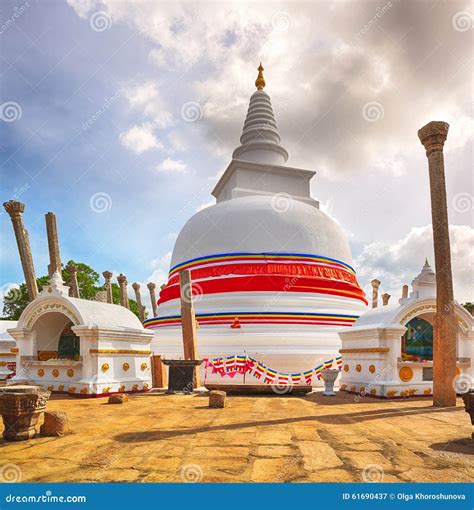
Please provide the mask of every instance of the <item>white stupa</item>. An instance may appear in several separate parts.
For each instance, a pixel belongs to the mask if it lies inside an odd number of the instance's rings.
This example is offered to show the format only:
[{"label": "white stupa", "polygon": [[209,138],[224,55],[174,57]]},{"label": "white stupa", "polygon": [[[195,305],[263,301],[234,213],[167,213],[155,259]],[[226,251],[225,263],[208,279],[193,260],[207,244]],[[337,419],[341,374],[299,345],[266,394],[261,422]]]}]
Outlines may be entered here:
[{"label": "white stupa", "polygon": [[[212,192],[218,203],[197,213],[185,224],[178,237],[174,248],[168,282],[160,293],[157,317],[147,320],[144,326],[155,330],[153,345],[154,352],[168,358],[182,358],[183,349],[180,325],[179,270],[191,269],[196,317],[198,321],[198,349],[200,357],[210,358],[244,353],[264,362],[267,366],[286,373],[301,372],[339,355],[340,341],[336,331],[349,326],[366,310],[366,298],[356,279],[348,242],[340,226],[319,210],[319,203],[310,196],[310,181],[316,172],[287,166],[288,152],[282,147],[269,95],[263,89],[265,84],[261,64],[256,82],[257,91],[252,94],[239,146],[234,150],[232,160]],[[238,375],[228,382],[243,382]]]}]

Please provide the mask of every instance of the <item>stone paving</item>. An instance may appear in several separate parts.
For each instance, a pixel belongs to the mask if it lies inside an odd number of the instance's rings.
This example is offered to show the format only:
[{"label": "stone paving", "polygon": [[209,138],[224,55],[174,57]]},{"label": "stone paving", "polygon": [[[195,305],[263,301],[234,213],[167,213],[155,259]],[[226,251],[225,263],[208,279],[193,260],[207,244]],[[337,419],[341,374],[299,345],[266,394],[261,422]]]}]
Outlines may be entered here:
[{"label": "stone paving", "polygon": [[474,451],[470,421],[459,398],[457,408],[441,409],[433,408],[429,399],[383,401],[365,398],[356,403],[352,395],[342,394],[330,398],[314,393],[305,397],[287,396],[229,396],[226,409],[208,409],[205,396],[169,396],[161,394],[136,395],[123,405],[108,405],[105,399],[77,399],[55,396],[48,403],[48,410],[64,411],[68,414],[72,434],[59,438],[39,438],[17,443],[0,442],[0,465],[13,464],[21,468],[21,481],[52,482],[166,482],[194,481],[213,482],[339,482],[364,481],[468,482],[474,480]]}]

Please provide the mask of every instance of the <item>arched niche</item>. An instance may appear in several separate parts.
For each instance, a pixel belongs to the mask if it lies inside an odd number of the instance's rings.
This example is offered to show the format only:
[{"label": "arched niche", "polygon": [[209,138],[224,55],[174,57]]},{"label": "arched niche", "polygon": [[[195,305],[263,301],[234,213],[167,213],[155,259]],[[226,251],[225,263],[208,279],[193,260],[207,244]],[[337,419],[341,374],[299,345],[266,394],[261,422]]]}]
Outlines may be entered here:
[{"label": "arched niche", "polygon": [[428,321],[429,317],[425,314],[425,316],[416,316],[409,320],[405,325],[407,329],[402,338],[401,347],[401,351],[402,359],[408,361],[433,361],[433,326],[432,321]]},{"label": "arched niche", "polygon": [[31,330],[35,331],[38,359],[44,361],[48,359],[78,359],[80,355],[80,343],[79,338],[71,329],[74,324],[68,316],[60,312],[51,311],[42,315],[33,323]]}]

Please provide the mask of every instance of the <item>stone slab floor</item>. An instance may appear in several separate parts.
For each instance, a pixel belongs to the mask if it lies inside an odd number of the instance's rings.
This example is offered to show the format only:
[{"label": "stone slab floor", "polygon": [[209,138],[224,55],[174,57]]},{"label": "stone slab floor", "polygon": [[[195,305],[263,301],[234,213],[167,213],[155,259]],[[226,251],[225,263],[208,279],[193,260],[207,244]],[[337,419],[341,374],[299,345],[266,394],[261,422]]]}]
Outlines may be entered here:
[{"label": "stone slab floor", "polygon": [[474,451],[470,421],[460,398],[456,408],[434,409],[429,399],[382,401],[365,398],[356,403],[353,396],[344,393],[330,399],[314,393],[305,397],[289,396],[229,396],[227,409],[208,409],[205,396],[168,396],[161,394],[137,395],[124,405],[108,405],[105,399],[77,399],[54,396],[48,404],[48,410],[61,410],[68,414],[72,433],[62,438],[39,438],[17,443],[0,442],[0,469],[7,464],[14,464],[21,469],[21,482],[73,482],[170,482],[191,481],[216,482],[337,482],[368,481],[466,482],[474,480]]}]

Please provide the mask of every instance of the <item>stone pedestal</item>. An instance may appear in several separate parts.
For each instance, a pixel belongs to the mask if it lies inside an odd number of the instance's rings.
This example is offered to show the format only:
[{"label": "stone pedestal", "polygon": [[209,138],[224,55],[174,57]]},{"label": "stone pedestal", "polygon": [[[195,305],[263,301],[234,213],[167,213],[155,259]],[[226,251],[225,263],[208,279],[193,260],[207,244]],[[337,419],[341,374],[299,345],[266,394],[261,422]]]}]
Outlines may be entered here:
[{"label": "stone pedestal", "polygon": [[323,369],[321,372],[323,379],[325,387],[323,394],[325,396],[335,396],[336,394],[334,391],[334,384],[338,376],[340,371],[337,369]]},{"label": "stone pedestal", "polygon": [[38,386],[8,386],[4,387],[0,387],[0,412],[2,416],[5,428],[3,436],[6,441],[18,441],[30,439],[34,437],[36,433],[35,427],[38,423],[41,413],[45,410],[47,402],[51,393]]},{"label": "stone pedestal", "polygon": [[192,393],[195,387],[195,367],[202,364],[202,360],[161,360],[165,365],[169,366],[168,383],[168,387],[167,394],[173,394],[177,392],[188,393]]}]

